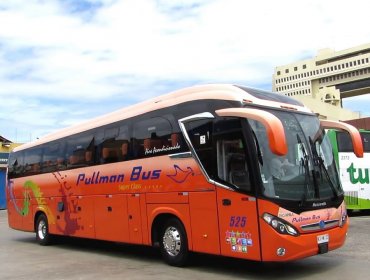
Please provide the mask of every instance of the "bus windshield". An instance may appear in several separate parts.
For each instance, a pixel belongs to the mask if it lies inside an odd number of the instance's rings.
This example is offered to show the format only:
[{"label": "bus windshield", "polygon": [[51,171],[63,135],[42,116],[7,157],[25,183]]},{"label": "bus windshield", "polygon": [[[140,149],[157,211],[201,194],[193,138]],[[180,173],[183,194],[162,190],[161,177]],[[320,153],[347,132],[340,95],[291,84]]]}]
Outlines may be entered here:
[{"label": "bus windshield", "polygon": [[270,112],[280,119],[284,127],[285,134],[288,147],[288,153],[283,156],[279,156],[271,152],[268,146],[265,128],[259,123],[253,120],[249,120],[255,136],[255,140],[259,157],[259,163],[263,188],[262,192],[264,196],[275,199],[300,201],[303,206],[307,201],[311,201],[334,199],[343,194],[341,186],[338,179],[338,175],[330,143],[316,116],[271,110]]}]

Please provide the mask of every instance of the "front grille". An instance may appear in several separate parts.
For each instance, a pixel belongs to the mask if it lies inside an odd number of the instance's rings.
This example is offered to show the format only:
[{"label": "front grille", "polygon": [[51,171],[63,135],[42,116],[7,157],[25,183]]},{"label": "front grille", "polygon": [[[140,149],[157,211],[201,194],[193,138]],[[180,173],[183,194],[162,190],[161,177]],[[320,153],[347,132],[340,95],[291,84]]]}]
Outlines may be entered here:
[{"label": "front grille", "polygon": [[321,221],[317,223],[308,224],[304,225],[301,226],[302,231],[314,231],[326,229],[332,228],[339,225],[339,219],[335,219],[333,220]]}]

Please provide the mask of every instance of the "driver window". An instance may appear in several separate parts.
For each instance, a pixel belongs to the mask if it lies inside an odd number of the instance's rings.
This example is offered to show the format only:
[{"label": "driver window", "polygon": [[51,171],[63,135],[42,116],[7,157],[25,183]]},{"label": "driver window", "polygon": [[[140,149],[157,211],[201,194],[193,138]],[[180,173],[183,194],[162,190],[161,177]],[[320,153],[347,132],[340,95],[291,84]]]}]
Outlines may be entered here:
[{"label": "driver window", "polygon": [[217,172],[218,178],[247,191],[251,191],[251,186],[247,162],[246,158],[245,147],[243,140],[243,135],[241,131],[240,119],[226,119],[228,120],[223,120],[216,123],[214,134],[216,140],[217,158]]}]

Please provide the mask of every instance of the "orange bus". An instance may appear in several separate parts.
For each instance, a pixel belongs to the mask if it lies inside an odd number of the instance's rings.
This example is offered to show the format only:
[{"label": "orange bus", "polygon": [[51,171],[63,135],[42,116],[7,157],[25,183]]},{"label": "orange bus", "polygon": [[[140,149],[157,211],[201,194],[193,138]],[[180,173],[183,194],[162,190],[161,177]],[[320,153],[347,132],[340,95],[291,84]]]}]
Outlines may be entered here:
[{"label": "orange bus", "polygon": [[159,247],[165,261],[170,265],[181,266],[185,264],[191,251],[261,261],[289,261],[327,252],[343,245],[348,227],[347,213],[330,142],[324,128],[334,128],[347,131],[351,137],[355,154],[361,158],[363,150],[360,134],[354,127],[340,122],[320,121],[317,116],[299,102],[288,97],[247,87],[230,85],[204,85],[179,90],[60,131],[14,149],[9,158],[7,201],[9,226],[14,229],[35,232],[37,241],[42,245],[48,245],[57,235],[64,235]]}]

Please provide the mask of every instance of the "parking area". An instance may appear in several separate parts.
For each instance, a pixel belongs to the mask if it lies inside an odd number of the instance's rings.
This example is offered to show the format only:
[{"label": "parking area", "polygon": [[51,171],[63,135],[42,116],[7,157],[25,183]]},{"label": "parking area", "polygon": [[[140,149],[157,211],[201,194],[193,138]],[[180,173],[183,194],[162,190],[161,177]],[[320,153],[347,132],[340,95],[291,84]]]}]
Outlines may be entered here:
[{"label": "parking area", "polygon": [[162,262],[159,252],[153,248],[74,238],[62,238],[52,246],[43,247],[37,244],[33,233],[20,232],[8,228],[6,210],[0,210],[0,279],[133,279],[149,279],[153,280],[180,279],[277,279],[364,279],[368,277],[370,258],[370,216],[367,214],[350,217],[351,224],[346,244],[343,248],[326,254],[288,263],[265,264],[234,259],[196,254],[192,257],[192,264],[185,268],[170,267]]}]

